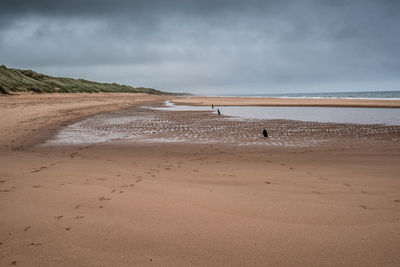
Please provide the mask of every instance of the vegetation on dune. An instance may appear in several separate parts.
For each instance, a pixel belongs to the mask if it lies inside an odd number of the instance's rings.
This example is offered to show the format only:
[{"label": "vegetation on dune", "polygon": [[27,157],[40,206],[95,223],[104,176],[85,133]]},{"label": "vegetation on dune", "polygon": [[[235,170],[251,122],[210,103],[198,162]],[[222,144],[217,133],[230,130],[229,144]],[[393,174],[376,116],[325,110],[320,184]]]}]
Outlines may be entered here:
[{"label": "vegetation on dune", "polygon": [[54,77],[35,72],[31,70],[24,70],[9,68],[1,64],[0,69],[0,94],[7,94],[15,92],[26,92],[28,91],[36,93],[72,93],[83,92],[87,93],[108,92],[144,93],[151,94],[170,94],[151,88],[135,87],[113,83],[100,83],[86,80],[60,77]]},{"label": "vegetation on dune", "polygon": [[9,92],[4,88],[0,85],[0,93],[5,94],[9,94]]}]

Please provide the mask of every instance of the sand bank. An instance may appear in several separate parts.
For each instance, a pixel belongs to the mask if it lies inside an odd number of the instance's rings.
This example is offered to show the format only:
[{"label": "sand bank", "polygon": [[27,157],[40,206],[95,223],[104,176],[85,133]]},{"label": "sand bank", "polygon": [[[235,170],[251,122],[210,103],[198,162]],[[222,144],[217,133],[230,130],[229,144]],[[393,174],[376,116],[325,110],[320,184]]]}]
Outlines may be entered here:
[{"label": "sand bank", "polygon": [[319,107],[317,106],[326,107],[365,107],[400,108],[400,100],[378,100],[356,99],[316,99],[296,98],[298,99],[290,98],[268,98],[246,97],[188,97],[186,98],[180,98],[171,100],[176,104],[187,105],[212,105],[212,104],[220,106],[310,106]]},{"label": "sand bank", "polygon": [[[0,127],[2,132],[8,132],[0,140],[0,265],[43,266],[228,266],[398,266],[400,262],[400,178],[400,144],[392,139],[396,132],[380,138],[368,128],[351,128],[348,133],[323,145],[285,147],[281,146],[233,146],[228,143],[165,143],[115,142],[107,144],[96,144],[53,146],[31,145],[55,133],[56,127],[96,113],[132,106],[160,102],[162,98],[150,96],[104,94],[106,95],[55,95],[0,97],[1,120]],[[167,116],[169,120],[179,120],[189,126],[193,116],[155,112],[159,116]],[[208,120],[202,127],[206,127],[211,123],[210,114],[197,114],[198,118]],[[315,134],[315,138],[326,139],[322,132],[332,132],[330,126]],[[301,126],[306,129],[313,129],[314,123],[306,123]]]}]

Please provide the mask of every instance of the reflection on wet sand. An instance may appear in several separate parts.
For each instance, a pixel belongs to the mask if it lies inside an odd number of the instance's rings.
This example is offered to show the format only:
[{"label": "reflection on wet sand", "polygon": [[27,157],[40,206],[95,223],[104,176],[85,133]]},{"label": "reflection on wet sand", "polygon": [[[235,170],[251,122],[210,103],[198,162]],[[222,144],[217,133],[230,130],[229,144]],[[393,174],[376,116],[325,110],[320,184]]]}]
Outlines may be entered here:
[{"label": "reflection on wet sand", "polygon": [[[271,120],[261,119],[241,119],[223,116],[218,116],[215,112],[202,110],[194,111],[168,111],[139,107],[131,109],[124,110],[98,115],[70,125],[61,130],[55,138],[51,140],[46,144],[72,144],[99,143],[120,140],[130,141],[163,142],[217,143],[240,145],[304,146],[311,146],[339,139],[348,139],[398,140],[400,136],[400,126],[342,124],[275,119]],[[267,129],[270,137],[264,139],[262,133],[263,129]]]}]

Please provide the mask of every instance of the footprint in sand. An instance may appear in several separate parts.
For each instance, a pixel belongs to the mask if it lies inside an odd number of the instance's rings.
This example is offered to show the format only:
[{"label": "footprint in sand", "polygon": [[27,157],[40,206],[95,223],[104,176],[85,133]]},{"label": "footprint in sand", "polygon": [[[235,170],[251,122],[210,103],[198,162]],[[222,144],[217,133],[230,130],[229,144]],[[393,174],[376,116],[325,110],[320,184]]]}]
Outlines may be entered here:
[{"label": "footprint in sand", "polygon": [[37,189],[41,187],[40,185],[33,185],[32,187]]},{"label": "footprint in sand", "polygon": [[31,173],[36,173],[41,171],[47,168],[46,166],[43,166],[38,169],[34,169],[36,170],[31,171]]},{"label": "footprint in sand", "polygon": [[74,219],[81,219],[85,217],[83,216],[78,216],[74,217]]},{"label": "footprint in sand", "polygon": [[85,146],[87,147],[81,147],[77,149],[80,150],[91,148],[89,147],[91,146]]},{"label": "footprint in sand", "polygon": [[106,201],[111,200],[111,198],[107,198],[103,196],[99,198],[98,197],[99,201]]},{"label": "footprint in sand", "polygon": [[364,194],[371,195],[373,194],[367,191],[362,190],[361,193]]},{"label": "footprint in sand", "polygon": [[271,182],[267,181],[266,180],[265,184],[273,184]]},{"label": "footprint in sand", "polygon": [[69,158],[74,158],[80,155],[79,154],[78,152],[74,152],[69,155],[71,157]]},{"label": "footprint in sand", "polygon": [[365,205],[361,205],[363,204],[359,205],[361,208],[366,209],[372,209],[374,208],[368,207]]},{"label": "footprint in sand", "polygon": [[60,220],[64,217],[61,215],[57,216],[54,217],[58,220]]},{"label": "footprint in sand", "polygon": [[33,242],[28,245],[30,246],[41,246],[41,243],[35,243]]}]

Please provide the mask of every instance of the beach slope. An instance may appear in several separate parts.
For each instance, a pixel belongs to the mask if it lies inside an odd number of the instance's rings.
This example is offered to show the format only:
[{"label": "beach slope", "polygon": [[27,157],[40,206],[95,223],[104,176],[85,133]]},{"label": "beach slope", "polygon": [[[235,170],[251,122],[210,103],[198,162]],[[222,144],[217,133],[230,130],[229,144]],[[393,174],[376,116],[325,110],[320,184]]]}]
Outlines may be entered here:
[{"label": "beach slope", "polygon": [[216,143],[212,144],[145,142],[112,142],[105,144],[96,144],[57,146],[42,146],[43,142],[55,134],[63,125],[102,112],[142,105],[155,105],[169,97],[132,94],[28,95],[0,97],[0,129],[2,133],[0,143],[0,266],[204,266],[400,266],[400,260],[400,144],[392,138],[370,139],[340,138],[325,146],[319,145],[303,147],[237,146]]}]

